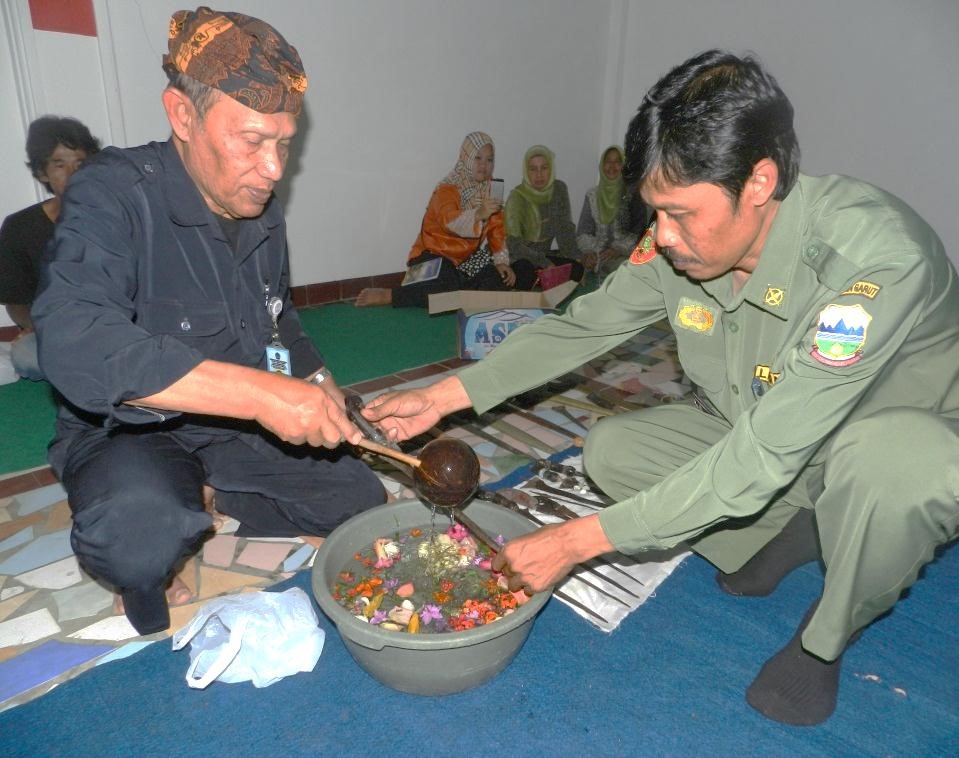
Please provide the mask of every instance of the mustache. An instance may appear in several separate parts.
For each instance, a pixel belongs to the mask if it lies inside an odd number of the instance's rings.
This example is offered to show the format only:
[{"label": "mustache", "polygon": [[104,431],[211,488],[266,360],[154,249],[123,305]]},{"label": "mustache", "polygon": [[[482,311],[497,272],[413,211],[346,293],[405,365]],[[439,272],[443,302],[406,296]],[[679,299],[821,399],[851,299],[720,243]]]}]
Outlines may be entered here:
[{"label": "mustache", "polygon": [[681,265],[688,264],[696,260],[694,257],[682,254],[674,248],[670,247],[666,247],[664,248],[658,248],[659,253],[663,255],[671,264],[677,264]]}]

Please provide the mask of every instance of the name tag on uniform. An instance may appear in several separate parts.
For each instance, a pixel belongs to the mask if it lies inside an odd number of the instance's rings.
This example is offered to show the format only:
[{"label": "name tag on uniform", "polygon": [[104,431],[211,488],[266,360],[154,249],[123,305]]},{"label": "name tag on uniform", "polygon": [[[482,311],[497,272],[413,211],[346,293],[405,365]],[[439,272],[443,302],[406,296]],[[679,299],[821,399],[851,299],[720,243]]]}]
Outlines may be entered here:
[{"label": "name tag on uniform", "polygon": [[267,368],[270,372],[284,374],[288,376],[292,376],[290,357],[289,350],[281,345],[271,344],[266,347],[266,360]]}]

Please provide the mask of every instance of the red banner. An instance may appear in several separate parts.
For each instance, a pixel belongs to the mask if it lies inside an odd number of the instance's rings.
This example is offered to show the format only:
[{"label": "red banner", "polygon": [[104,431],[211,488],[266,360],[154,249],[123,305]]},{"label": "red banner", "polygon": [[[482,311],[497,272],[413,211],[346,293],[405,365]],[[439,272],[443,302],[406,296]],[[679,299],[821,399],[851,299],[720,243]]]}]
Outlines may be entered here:
[{"label": "red banner", "polygon": [[97,37],[95,17],[91,0],[29,0],[29,4],[33,28],[37,30],[50,31]]}]

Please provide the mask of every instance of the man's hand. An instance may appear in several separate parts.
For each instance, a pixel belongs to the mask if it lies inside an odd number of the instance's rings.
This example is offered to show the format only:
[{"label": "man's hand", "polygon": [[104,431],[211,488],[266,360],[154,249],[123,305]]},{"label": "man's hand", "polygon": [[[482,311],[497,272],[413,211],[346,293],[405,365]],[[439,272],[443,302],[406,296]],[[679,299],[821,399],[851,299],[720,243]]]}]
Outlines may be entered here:
[{"label": "man's hand", "polygon": [[447,414],[469,407],[471,403],[460,380],[455,375],[427,387],[404,391],[387,393],[375,398],[366,405],[362,413],[368,420],[378,424],[391,439],[404,440],[417,436],[433,426]]},{"label": "man's hand", "polygon": [[494,570],[501,571],[508,577],[509,589],[515,591],[524,588],[528,595],[542,591],[552,586],[562,579],[579,563],[614,549],[602,528],[597,515],[593,515],[542,527],[531,533],[511,540],[493,558],[492,566]]},{"label": "man's hand", "polygon": [[594,252],[583,252],[581,256],[581,262],[585,270],[590,271],[596,270],[597,262],[597,254]]},{"label": "man's hand", "polygon": [[362,436],[358,429],[349,421],[344,411],[344,399],[341,391],[329,379],[320,386],[311,383],[274,374],[269,377],[277,380],[267,387],[254,419],[262,426],[283,440],[295,444],[308,444],[315,447],[335,448],[345,440],[356,444]]},{"label": "man's hand", "polygon": [[355,445],[363,436],[344,414],[342,393],[329,377],[330,391],[301,379],[222,362],[205,360],[184,376],[165,389],[150,396],[128,401],[131,405],[239,419],[252,419],[284,441],[333,448],[345,440]]}]

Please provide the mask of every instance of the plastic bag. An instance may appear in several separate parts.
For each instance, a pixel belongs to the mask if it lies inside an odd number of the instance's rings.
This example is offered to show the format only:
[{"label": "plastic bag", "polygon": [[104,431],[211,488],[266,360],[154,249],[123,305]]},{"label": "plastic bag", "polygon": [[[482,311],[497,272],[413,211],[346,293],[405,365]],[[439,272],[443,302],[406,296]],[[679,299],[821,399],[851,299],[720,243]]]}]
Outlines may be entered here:
[{"label": "plastic bag", "polygon": [[287,676],[303,671],[312,671],[322,651],[326,633],[318,626],[317,617],[307,594],[300,588],[291,588],[282,593],[262,592],[243,594],[214,599],[198,610],[191,622],[172,636],[173,650],[181,650],[189,641],[191,664],[186,673],[186,681],[191,688],[205,688],[214,680],[230,683],[252,681],[255,687],[265,687]]}]

